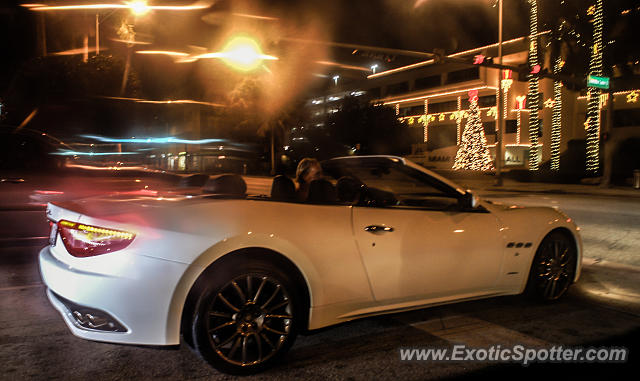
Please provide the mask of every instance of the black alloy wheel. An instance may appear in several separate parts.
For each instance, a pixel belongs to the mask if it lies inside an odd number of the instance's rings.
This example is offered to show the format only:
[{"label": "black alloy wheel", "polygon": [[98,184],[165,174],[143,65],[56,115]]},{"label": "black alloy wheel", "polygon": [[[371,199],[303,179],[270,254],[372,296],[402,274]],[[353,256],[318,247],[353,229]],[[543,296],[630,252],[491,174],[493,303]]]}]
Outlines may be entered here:
[{"label": "black alloy wheel", "polygon": [[215,273],[226,276],[216,277],[218,281],[205,291],[198,302],[192,327],[192,331],[196,349],[201,356],[215,368],[226,373],[242,375],[257,373],[269,367],[285,354],[294,342],[297,332],[298,298],[293,285],[281,271],[262,262],[251,265],[244,265],[245,269],[228,270]]},{"label": "black alloy wheel", "polygon": [[555,231],[545,237],[538,248],[531,267],[527,288],[529,294],[541,300],[548,301],[556,300],[564,295],[573,281],[576,269],[577,254],[575,244],[570,236],[566,233]]}]

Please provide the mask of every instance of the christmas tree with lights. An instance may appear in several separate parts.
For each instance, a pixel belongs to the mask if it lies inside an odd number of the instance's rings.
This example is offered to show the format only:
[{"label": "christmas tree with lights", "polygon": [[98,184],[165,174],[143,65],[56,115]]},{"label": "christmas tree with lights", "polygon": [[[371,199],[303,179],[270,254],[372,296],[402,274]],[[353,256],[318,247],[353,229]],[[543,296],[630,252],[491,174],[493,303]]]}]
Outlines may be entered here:
[{"label": "christmas tree with lights", "polygon": [[477,90],[471,90],[469,94],[470,109],[465,128],[461,139],[461,143],[452,168],[455,170],[478,170],[485,171],[494,169],[493,163],[489,151],[480,116],[480,112],[478,104],[478,94]]}]

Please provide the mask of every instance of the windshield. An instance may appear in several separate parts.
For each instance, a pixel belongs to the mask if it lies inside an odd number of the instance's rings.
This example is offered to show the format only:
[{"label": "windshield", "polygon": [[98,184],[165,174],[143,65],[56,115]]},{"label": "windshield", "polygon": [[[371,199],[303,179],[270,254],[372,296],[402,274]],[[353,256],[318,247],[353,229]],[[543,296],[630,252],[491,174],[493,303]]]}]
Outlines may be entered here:
[{"label": "windshield", "polygon": [[328,161],[323,164],[324,173],[338,181],[342,178],[352,178],[369,188],[391,193],[395,195],[440,195],[446,197],[458,197],[458,193],[454,187],[427,173],[411,166],[407,166],[402,161],[381,157],[364,160],[356,159],[341,159]]}]

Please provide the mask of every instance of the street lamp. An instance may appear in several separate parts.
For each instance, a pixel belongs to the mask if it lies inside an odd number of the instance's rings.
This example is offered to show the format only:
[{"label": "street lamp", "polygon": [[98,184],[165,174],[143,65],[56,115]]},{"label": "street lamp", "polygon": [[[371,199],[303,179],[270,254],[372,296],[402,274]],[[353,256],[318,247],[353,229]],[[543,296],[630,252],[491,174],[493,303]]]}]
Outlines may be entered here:
[{"label": "street lamp", "polygon": [[129,6],[131,10],[134,15],[139,16],[143,15],[149,12],[150,8],[145,0],[136,0],[131,2],[127,3]]},{"label": "street lamp", "polygon": [[[501,68],[497,78],[498,83],[497,88],[498,95],[496,100],[497,104],[497,119],[496,152],[496,180],[495,185],[499,186],[503,185],[502,173],[503,161],[503,137],[504,123],[503,116],[504,110],[502,110],[504,103],[503,99],[504,95],[501,83],[502,77],[501,73],[502,69]],[[503,44],[503,0],[498,0],[498,30],[499,28],[498,37],[498,64],[502,66],[503,60],[503,50],[502,52]]]},{"label": "street lamp", "polygon": [[207,53],[191,57],[194,59],[201,59],[216,58],[220,59],[229,66],[237,70],[244,72],[252,71],[258,68],[266,60],[278,60],[278,57],[264,54],[256,40],[247,36],[240,35],[232,38],[223,48],[220,52]]}]

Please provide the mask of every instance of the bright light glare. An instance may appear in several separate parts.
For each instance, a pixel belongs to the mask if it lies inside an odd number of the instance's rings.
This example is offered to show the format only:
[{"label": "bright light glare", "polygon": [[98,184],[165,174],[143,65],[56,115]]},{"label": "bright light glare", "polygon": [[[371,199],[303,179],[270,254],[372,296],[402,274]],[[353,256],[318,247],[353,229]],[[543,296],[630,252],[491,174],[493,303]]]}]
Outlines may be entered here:
[{"label": "bright light glare", "polygon": [[135,53],[139,54],[158,55],[166,55],[176,57],[186,57],[190,55],[188,53],[171,51],[167,51],[149,50],[142,50]]},{"label": "bright light glare", "polygon": [[263,60],[276,60],[279,58],[263,54],[259,45],[258,42],[251,38],[244,36],[239,36],[230,40],[220,53],[209,53],[198,57],[201,58],[221,58],[226,64],[235,69],[246,72],[254,70],[261,66]]},{"label": "bright light glare", "polygon": [[136,1],[129,2],[128,5],[129,5],[132,12],[136,15],[143,15],[147,13],[150,9],[146,1],[142,0],[134,0]]},{"label": "bright light glare", "polygon": [[135,15],[141,15],[146,13],[151,10],[176,11],[186,11],[204,9],[210,7],[210,2],[199,1],[190,5],[148,5],[146,1],[142,0],[134,0],[135,1],[125,3],[78,4],[76,5],[63,5],[51,6],[43,4],[22,4],[22,6],[34,11],[47,11],[70,10],[75,10],[90,9],[94,10],[107,9],[130,9]]}]

